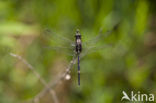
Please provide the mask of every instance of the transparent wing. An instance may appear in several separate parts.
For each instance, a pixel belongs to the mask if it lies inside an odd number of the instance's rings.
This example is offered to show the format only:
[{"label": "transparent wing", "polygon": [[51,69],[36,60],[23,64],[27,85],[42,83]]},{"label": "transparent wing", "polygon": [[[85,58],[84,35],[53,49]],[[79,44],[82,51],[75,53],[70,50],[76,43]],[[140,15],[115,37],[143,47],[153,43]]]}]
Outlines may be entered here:
[{"label": "transparent wing", "polygon": [[44,48],[51,50],[65,50],[66,49],[73,50],[74,48],[73,49],[69,47],[65,47],[57,46],[45,46]]},{"label": "transparent wing", "polygon": [[43,48],[43,52],[49,51],[54,52],[61,53],[69,56],[73,56],[75,52],[74,47],[73,49],[66,47],[55,47],[57,46],[53,47],[51,46],[47,46]]},{"label": "transparent wing", "polygon": [[83,45],[87,47],[87,46],[91,45],[95,45],[98,41],[102,40],[109,36],[112,32],[113,31],[107,31],[107,32],[103,34],[104,33],[100,33],[95,37],[83,43]]},{"label": "transparent wing", "polygon": [[92,45],[94,45],[98,42],[105,39],[106,38],[110,35],[113,33],[111,32],[113,32],[117,29],[119,24],[117,24],[111,29],[113,30],[109,30],[104,33],[103,34],[101,29],[99,33],[96,37],[89,39],[91,40],[89,40],[85,42],[83,42],[83,45],[87,47],[87,46]]},{"label": "transparent wing", "polygon": [[65,37],[68,36],[64,34],[64,35],[60,33],[57,34],[57,33],[49,29],[45,29],[42,35],[43,37],[44,38],[45,38],[50,41],[51,41],[52,44],[56,45],[56,44],[64,46],[65,45],[71,46],[75,46],[75,42],[72,40],[74,40],[74,36],[72,34],[69,38]]},{"label": "transparent wing", "polygon": [[[113,28],[113,29],[104,33],[103,34],[100,30],[100,33],[95,37],[83,43],[83,53],[81,53],[82,58],[83,56],[97,51],[112,47],[114,45],[110,44],[105,44],[103,41],[110,35],[111,35],[114,30],[116,30],[116,27]],[[102,41],[101,43],[97,43],[101,41]]]},{"label": "transparent wing", "polygon": [[101,46],[91,46],[87,48],[86,47],[80,55],[81,59],[82,58],[87,55],[91,53],[97,52],[97,51],[105,49],[112,47],[114,46],[111,44],[105,44]]},{"label": "transparent wing", "polygon": [[[53,32],[49,29],[45,29],[43,33],[42,32],[41,37],[42,47],[44,52],[47,51],[52,51],[60,53],[64,53],[70,56],[73,55],[73,51],[74,51],[75,44],[72,40],[72,39],[67,38],[63,35],[59,34],[57,34],[54,32]],[[74,39],[74,36],[73,37]]]}]

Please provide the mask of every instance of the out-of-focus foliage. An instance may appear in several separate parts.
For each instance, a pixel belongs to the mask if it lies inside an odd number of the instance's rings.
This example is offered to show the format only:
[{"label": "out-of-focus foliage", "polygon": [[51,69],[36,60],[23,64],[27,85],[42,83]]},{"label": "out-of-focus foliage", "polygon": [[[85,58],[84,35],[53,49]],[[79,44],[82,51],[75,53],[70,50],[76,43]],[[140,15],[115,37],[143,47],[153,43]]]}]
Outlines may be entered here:
[{"label": "out-of-focus foliage", "polygon": [[[55,34],[61,34],[74,40],[74,34],[76,29],[79,28],[82,35],[82,40],[86,41],[98,35],[100,29],[104,34],[107,30],[111,30],[115,25],[116,28],[111,35],[104,39],[101,39],[99,45],[107,44],[111,44],[113,45],[89,54],[82,59],[80,64],[81,68],[81,87],[77,86],[77,71],[76,64],[71,72],[71,80],[65,81],[53,89],[55,90],[59,99],[60,103],[120,103],[123,90],[129,93],[132,91],[144,93],[151,93],[156,94],[156,16],[156,2],[153,0],[1,0],[0,3],[0,76],[0,103],[16,103],[25,101],[32,98],[40,92],[44,87],[29,69],[21,62],[10,56],[9,53],[12,52],[20,55],[26,59],[31,64],[35,67],[36,71],[40,73],[43,78],[48,82],[57,79],[58,75],[64,70],[72,58],[64,53],[55,52],[54,50],[46,50],[45,45],[51,45],[54,40],[56,44],[60,42],[53,38],[50,40],[44,37],[45,30],[48,28],[57,33]],[[47,99],[46,103],[52,103],[51,99]],[[45,103],[44,99],[49,97],[46,94],[42,101]]]}]

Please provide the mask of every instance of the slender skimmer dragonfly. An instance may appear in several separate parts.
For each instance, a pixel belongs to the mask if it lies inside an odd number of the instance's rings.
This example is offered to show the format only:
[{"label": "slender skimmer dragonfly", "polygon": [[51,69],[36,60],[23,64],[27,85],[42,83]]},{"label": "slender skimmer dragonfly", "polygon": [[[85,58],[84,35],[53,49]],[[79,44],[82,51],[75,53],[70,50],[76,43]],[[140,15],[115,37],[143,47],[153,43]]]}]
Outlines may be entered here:
[{"label": "slender skimmer dragonfly", "polygon": [[[77,66],[78,72],[78,85],[80,85],[80,61],[81,55],[83,55],[87,53],[87,54],[103,48],[106,48],[110,45],[105,45],[105,44],[101,46],[97,46],[96,43],[101,40],[103,40],[112,33],[115,29],[114,27],[111,31],[108,31],[103,34],[101,31],[96,37],[95,37],[88,40],[84,42],[82,42],[81,37],[82,36],[83,39],[83,36],[79,33],[81,32],[77,29],[75,35],[75,41],[73,41],[70,39],[61,35],[55,33],[48,29],[45,30],[44,36],[47,37],[48,37],[49,40],[53,42],[52,43],[54,46],[47,46],[43,47],[51,50],[55,50],[59,52],[66,50],[64,49],[71,51],[72,53],[67,52],[68,55],[72,56],[76,56],[78,59],[77,64],[78,62],[78,68]],[[57,41],[56,43],[54,42]],[[60,43],[61,43],[61,47],[60,44]],[[60,41],[62,42],[58,42]],[[58,45],[56,46],[54,45]]]}]

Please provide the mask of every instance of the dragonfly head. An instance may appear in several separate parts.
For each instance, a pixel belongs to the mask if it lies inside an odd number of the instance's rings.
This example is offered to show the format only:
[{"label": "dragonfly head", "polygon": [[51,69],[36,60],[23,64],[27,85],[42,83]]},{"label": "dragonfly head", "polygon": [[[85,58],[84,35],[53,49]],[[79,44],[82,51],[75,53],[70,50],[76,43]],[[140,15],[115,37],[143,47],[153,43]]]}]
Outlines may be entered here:
[{"label": "dragonfly head", "polygon": [[76,33],[79,33],[79,29],[78,30],[77,28]]},{"label": "dragonfly head", "polygon": [[81,35],[78,28],[76,31],[76,36],[75,34],[76,39],[82,38],[81,37]]}]

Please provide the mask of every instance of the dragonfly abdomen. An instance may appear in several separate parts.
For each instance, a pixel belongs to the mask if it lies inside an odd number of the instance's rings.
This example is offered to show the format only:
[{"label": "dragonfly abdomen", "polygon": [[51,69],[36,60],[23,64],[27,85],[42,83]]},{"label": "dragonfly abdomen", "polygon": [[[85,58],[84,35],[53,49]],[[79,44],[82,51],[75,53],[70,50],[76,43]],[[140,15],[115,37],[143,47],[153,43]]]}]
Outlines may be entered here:
[{"label": "dragonfly abdomen", "polygon": [[78,56],[78,85],[80,85],[80,65],[79,62],[80,64],[79,58],[79,54]]}]

